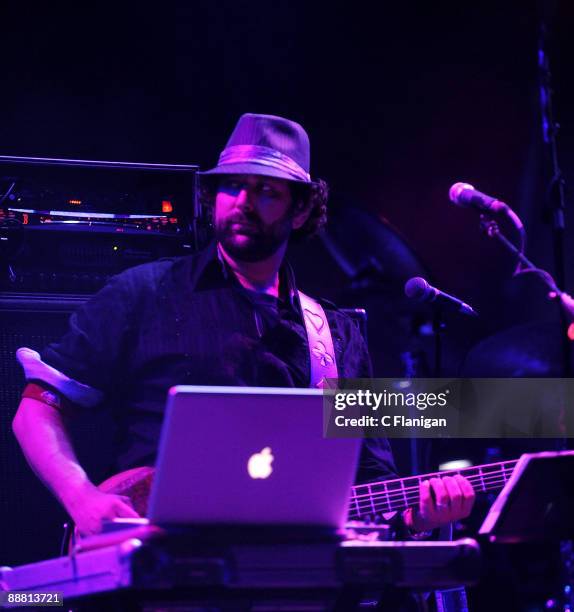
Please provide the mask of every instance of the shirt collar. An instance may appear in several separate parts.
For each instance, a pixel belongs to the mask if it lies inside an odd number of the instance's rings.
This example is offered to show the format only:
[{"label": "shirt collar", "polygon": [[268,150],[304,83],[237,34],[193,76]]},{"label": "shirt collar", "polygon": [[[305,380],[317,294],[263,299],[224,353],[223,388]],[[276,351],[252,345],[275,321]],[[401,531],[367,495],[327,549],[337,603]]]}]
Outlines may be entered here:
[{"label": "shirt collar", "polygon": [[[228,283],[236,283],[238,282],[221,255],[217,246],[217,242],[213,239],[201,255],[200,273],[198,279],[198,283],[202,283],[209,277],[217,276],[222,280]],[[297,291],[294,272],[288,261],[284,260],[279,271],[280,277],[280,287],[281,297],[287,302],[289,306],[295,310],[299,310],[298,303]]]}]

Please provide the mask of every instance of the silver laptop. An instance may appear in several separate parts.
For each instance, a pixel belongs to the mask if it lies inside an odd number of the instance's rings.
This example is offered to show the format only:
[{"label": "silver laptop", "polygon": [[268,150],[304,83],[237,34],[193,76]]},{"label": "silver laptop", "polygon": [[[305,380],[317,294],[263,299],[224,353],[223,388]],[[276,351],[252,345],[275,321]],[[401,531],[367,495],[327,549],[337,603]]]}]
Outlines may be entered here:
[{"label": "silver laptop", "polygon": [[153,483],[148,514],[149,521],[156,524],[235,525],[299,525],[335,528],[343,525],[347,517],[350,490],[355,476],[361,439],[324,439],[323,434],[323,391],[311,389],[187,386],[177,386],[170,390],[160,443],[156,474]]}]

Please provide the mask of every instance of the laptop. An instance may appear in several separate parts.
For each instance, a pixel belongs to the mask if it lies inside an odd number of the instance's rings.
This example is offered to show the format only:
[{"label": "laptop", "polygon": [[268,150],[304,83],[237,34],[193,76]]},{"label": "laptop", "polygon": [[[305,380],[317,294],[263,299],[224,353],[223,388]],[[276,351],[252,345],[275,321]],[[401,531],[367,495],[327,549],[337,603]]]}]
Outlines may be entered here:
[{"label": "laptop", "polygon": [[160,525],[238,525],[269,526],[282,525],[339,528],[346,522],[351,487],[354,481],[361,443],[361,439],[324,439],[323,434],[323,390],[314,389],[185,386],[177,386],[170,389],[148,511],[149,522]]}]

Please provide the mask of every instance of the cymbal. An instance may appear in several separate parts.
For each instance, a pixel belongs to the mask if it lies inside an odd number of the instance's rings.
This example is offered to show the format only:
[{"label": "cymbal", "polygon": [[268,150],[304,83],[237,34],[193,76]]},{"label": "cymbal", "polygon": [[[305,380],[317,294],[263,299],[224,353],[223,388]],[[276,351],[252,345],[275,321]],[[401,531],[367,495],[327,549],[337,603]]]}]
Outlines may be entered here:
[{"label": "cymbal", "polygon": [[[298,284],[302,290],[331,300],[341,307],[364,307],[368,314],[368,341],[370,354],[376,375],[395,376],[405,375],[404,359],[426,361],[422,353],[429,337],[419,338],[414,323],[414,318],[421,321],[428,315],[428,306],[407,298],[404,293],[404,282],[414,276],[428,276],[428,271],[412,247],[389,222],[359,208],[339,207],[330,214],[326,231],[318,238],[296,248],[290,247],[289,259],[294,265]],[[421,369],[429,369],[423,364]]]},{"label": "cymbal", "polygon": [[303,289],[341,304],[348,303],[364,303],[366,298],[380,297],[393,302],[393,308],[410,311],[416,303],[404,296],[404,284],[411,276],[426,276],[428,272],[415,251],[388,221],[358,208],[350,207],[340,207],[329,213],[329,221],[325,231],[315,238],[300,245],[290,245],[288,258],[294,264],[297,280]]},{"label": "cymbal", "polygon": [[350,278],[356,280],[367,275],[374,285],[381,283],[400,284],[402,289],[404,282],[413,276],[426,276],[428,272],[422,261],[404,237],[387,220],[355,207],[340,207],[333,212],[323,237],[323,242],[333,257],[346,272]]},{"label": "cymbal", "polygon": [[462,367],[462,376],[467,377],[561,377],[563,373],[562,340],[563,331],[558,321],[535,321],[515,326],[491,336],[480,342],[469,351]]}]

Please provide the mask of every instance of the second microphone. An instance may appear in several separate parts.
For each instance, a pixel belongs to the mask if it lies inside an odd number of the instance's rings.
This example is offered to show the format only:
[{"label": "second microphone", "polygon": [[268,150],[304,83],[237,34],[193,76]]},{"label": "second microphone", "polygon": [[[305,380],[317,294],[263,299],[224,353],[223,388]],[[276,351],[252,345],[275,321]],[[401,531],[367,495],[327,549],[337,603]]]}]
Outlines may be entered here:
[{"label": "second microphone", "polygon": [[471,306],[459,299],[432,286],[423,277],[413,277],[406,282],[405,287],[405,292],[406,296],[417,301],[432,303],[446,310],[454,311],[471,316],[478,316],[478,314]]}]

